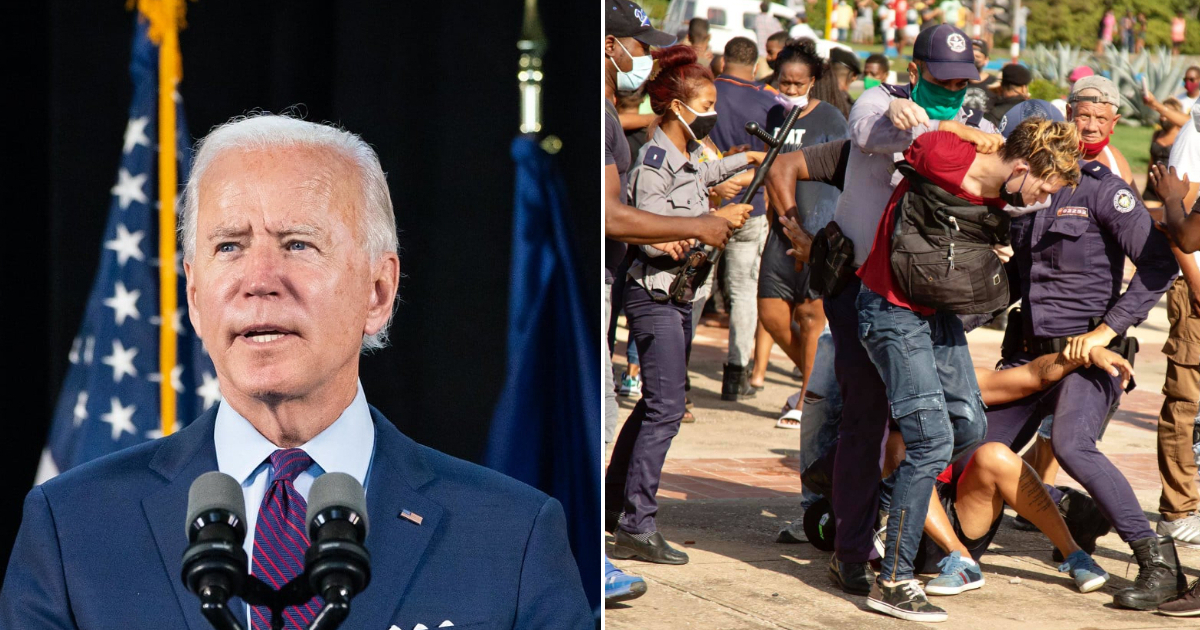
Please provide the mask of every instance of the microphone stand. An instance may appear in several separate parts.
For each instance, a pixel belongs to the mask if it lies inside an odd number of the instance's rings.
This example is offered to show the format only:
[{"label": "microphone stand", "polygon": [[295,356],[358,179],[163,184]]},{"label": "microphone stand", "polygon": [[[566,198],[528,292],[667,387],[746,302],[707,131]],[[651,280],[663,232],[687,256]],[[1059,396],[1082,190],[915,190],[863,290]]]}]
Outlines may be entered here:
[{"label": "microphone stand", "polygon": [[[771,136],[754,121],[747,122],[744,128],[747,132],[763,142],[768,148],[765,158],[757,170],[751,183],[746,189],[740,201],[741,204],[748,204],[763,183],[768,172],[800,114],[803,108],[798,106],[793,106],[775,136]],[[669,292],[670,299],[681,301],[689,279],[695,275],[698,267],[706,261],[715,265],[724,250],[699,244],[690,250],[686,257],[686,263],[673,280]]]},{"label": "microphone stand", "polygon": [[[303,604],[315,595],[310,585],[307,570],[294,578],[277,591],[254,575],[247,575],[242,587],[236,595],[252,606],[266,606],[271,610],[271,630],[282,630],[285,624],[283,613],[286,608]],[[245,630],[228,605],[228,595],[216,589],[204,588],[200,590],[201,612],[216,630]],[[349,614],[350,593],[346,588],[340,588],[331,592],[332,597],[326,602],[306,630],[336,630]]]}]

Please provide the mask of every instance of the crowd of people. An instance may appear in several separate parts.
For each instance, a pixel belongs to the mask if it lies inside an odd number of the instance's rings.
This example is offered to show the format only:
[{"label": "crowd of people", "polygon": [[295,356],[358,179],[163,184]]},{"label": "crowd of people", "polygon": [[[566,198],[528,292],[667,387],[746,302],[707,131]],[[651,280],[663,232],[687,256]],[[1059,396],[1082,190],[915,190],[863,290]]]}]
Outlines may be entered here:
[{"label": "crowd of people", "polygon": [[[836,524],[828,574],[844,592],[866,597],[868,608],[910,621],[943,621],[948,613],[926,594],[946,596],[985,586],[980,563],[1008,505],[1020,515],[1014,526],[1040,530],[1054,543],[1054,557],[1082,593],[1100,589],[1110,577],[1093,555],[1097,539],[1114,529],[1131,550],[1139,569],[1130,587],[1114,592],[1115,606],[1181,616],[1200,615],[1200,586],[1189,587],[1174,546],[1200,545],[1195,430],[1200,403],[1200,296],[1200,221],[1189,213],[1200,187],[1200,68],[1188,69],[1183,94],[1163,103],[1144,95],[1163,120],[1150,148],[1156,164],[1140,194],[1127,159],[1111,144],[1121,100],[1112,81],[1084,67],[1071,74],[1071,88],[1057,103],[1029,99],[1030,72],[1022,65],[1006,65],[997,77],[985,71],[990,43],[966,37],[962,5],[945,1],[912,40],[912,62],[893,69],[884,55],[818,54],[814,40],[775,31],[731,39],[721,51],[709,51],[707,23],[694,19],[683,39],[654,29],[640,7],[627,0],[605,0],[606,280],[605,286],[606,442],[614,442],[605,478],[605,530],[613,535],[612,557],[670,564],[689,562],[658,530],[656,494],[666,454],[682,423],[691,421],[688,369],[692,337],[707,300],[728,304],[729,340],[721,387],[722,400],[751,399],[762,389],[772,346],[778,344],[803,379],[775,425],[800,431],[801,509],[832,517]],[[1158,437],[1162,518],[1152,527],[1124,475],[1096,446],[1125,391],[1133,389],[1137,340],[1127,335],[1166,293],[1171,327]],[[965,332],[984,324],[1006,330],[997,370],[974,369]],[[645,592],[646,582],[606,562],[606,602],[631,600]],[[617,377],[610,367],[617,315],[624,312],[629,333],[627,371]],[[834,19],[840,37],[861,35],[852,6],[842,2]],[[780,543],[807,541],[804,514],[778,533]],[[773,152],[745,127],[751,121],[781,144],[773,164],[758,174]],[[617,394],[639,399],[618,434]],[[1087,491],[1053,485],[1060,467]],[[853,6],[869,18],[875,3],[861,0]],[[861,78],[864,90],[852,99],[849,85]],[[1137,271],[1123,285],[1127,259]]]}]

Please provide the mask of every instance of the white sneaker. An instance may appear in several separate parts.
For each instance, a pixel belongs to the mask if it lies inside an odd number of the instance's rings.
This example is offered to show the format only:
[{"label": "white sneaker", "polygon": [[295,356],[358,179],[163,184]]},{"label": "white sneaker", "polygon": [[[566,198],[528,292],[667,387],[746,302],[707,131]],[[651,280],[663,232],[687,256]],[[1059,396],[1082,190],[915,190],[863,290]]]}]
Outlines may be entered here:
[{"label": "white sneaker", "polygon": [[1200,516],[1194,513],[1183,518],[1172,521],[1160,521],[1155,529],[1158,534],[1168,536],[1174,539],[1176,546],[1189,547],[1195,548],[1200,547]]}]

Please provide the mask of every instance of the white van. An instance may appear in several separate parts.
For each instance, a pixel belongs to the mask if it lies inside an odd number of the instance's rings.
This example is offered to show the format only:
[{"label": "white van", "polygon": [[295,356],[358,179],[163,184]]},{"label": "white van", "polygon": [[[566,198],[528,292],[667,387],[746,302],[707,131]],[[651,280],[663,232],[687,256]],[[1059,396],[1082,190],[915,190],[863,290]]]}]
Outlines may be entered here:
[{"label": "white van", "polygon": [[[690,20],[695,17],[708,19],[710,32],[710,48],[715,53],[721,53],[729,40],[739,36],[755,41],[754,22],[761,12],[760,0],[671,0],[661,30],[673,35],[686,30]],[[791,24],[796,18],[796,11],[778,3],[771,3],[769,10],[774,17],[781,20],[779,30],[785,30],[784,24]],[[823,58],[828,58],[829,50],[834,47],[853,50],[844,44],[817,39],[817,53]]]}]

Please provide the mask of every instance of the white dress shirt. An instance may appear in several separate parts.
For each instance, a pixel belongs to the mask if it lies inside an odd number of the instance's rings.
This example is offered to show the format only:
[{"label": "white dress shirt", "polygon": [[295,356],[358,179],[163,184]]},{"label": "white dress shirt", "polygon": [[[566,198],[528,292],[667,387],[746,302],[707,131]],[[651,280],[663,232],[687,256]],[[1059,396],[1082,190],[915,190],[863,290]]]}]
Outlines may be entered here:
[{"label": "white dress shirt", "polygon": [[[248,557],[252,559],[255,527],[260,506],[273,478],[268,456],[280,448],[268,440],[246,419],[222,400],[215,419],[214,438],[218,469],[236,479],[242,486],[245,501],[247,534],[243,545]],[[375,430],[362,387],[359,381],[356,396],[335,422],[301,447],[315,462],[295,479],[294,487],[306,500],[315,478],[326,472],[341,472],[349,474],[365,486],[374,452]]]}]

